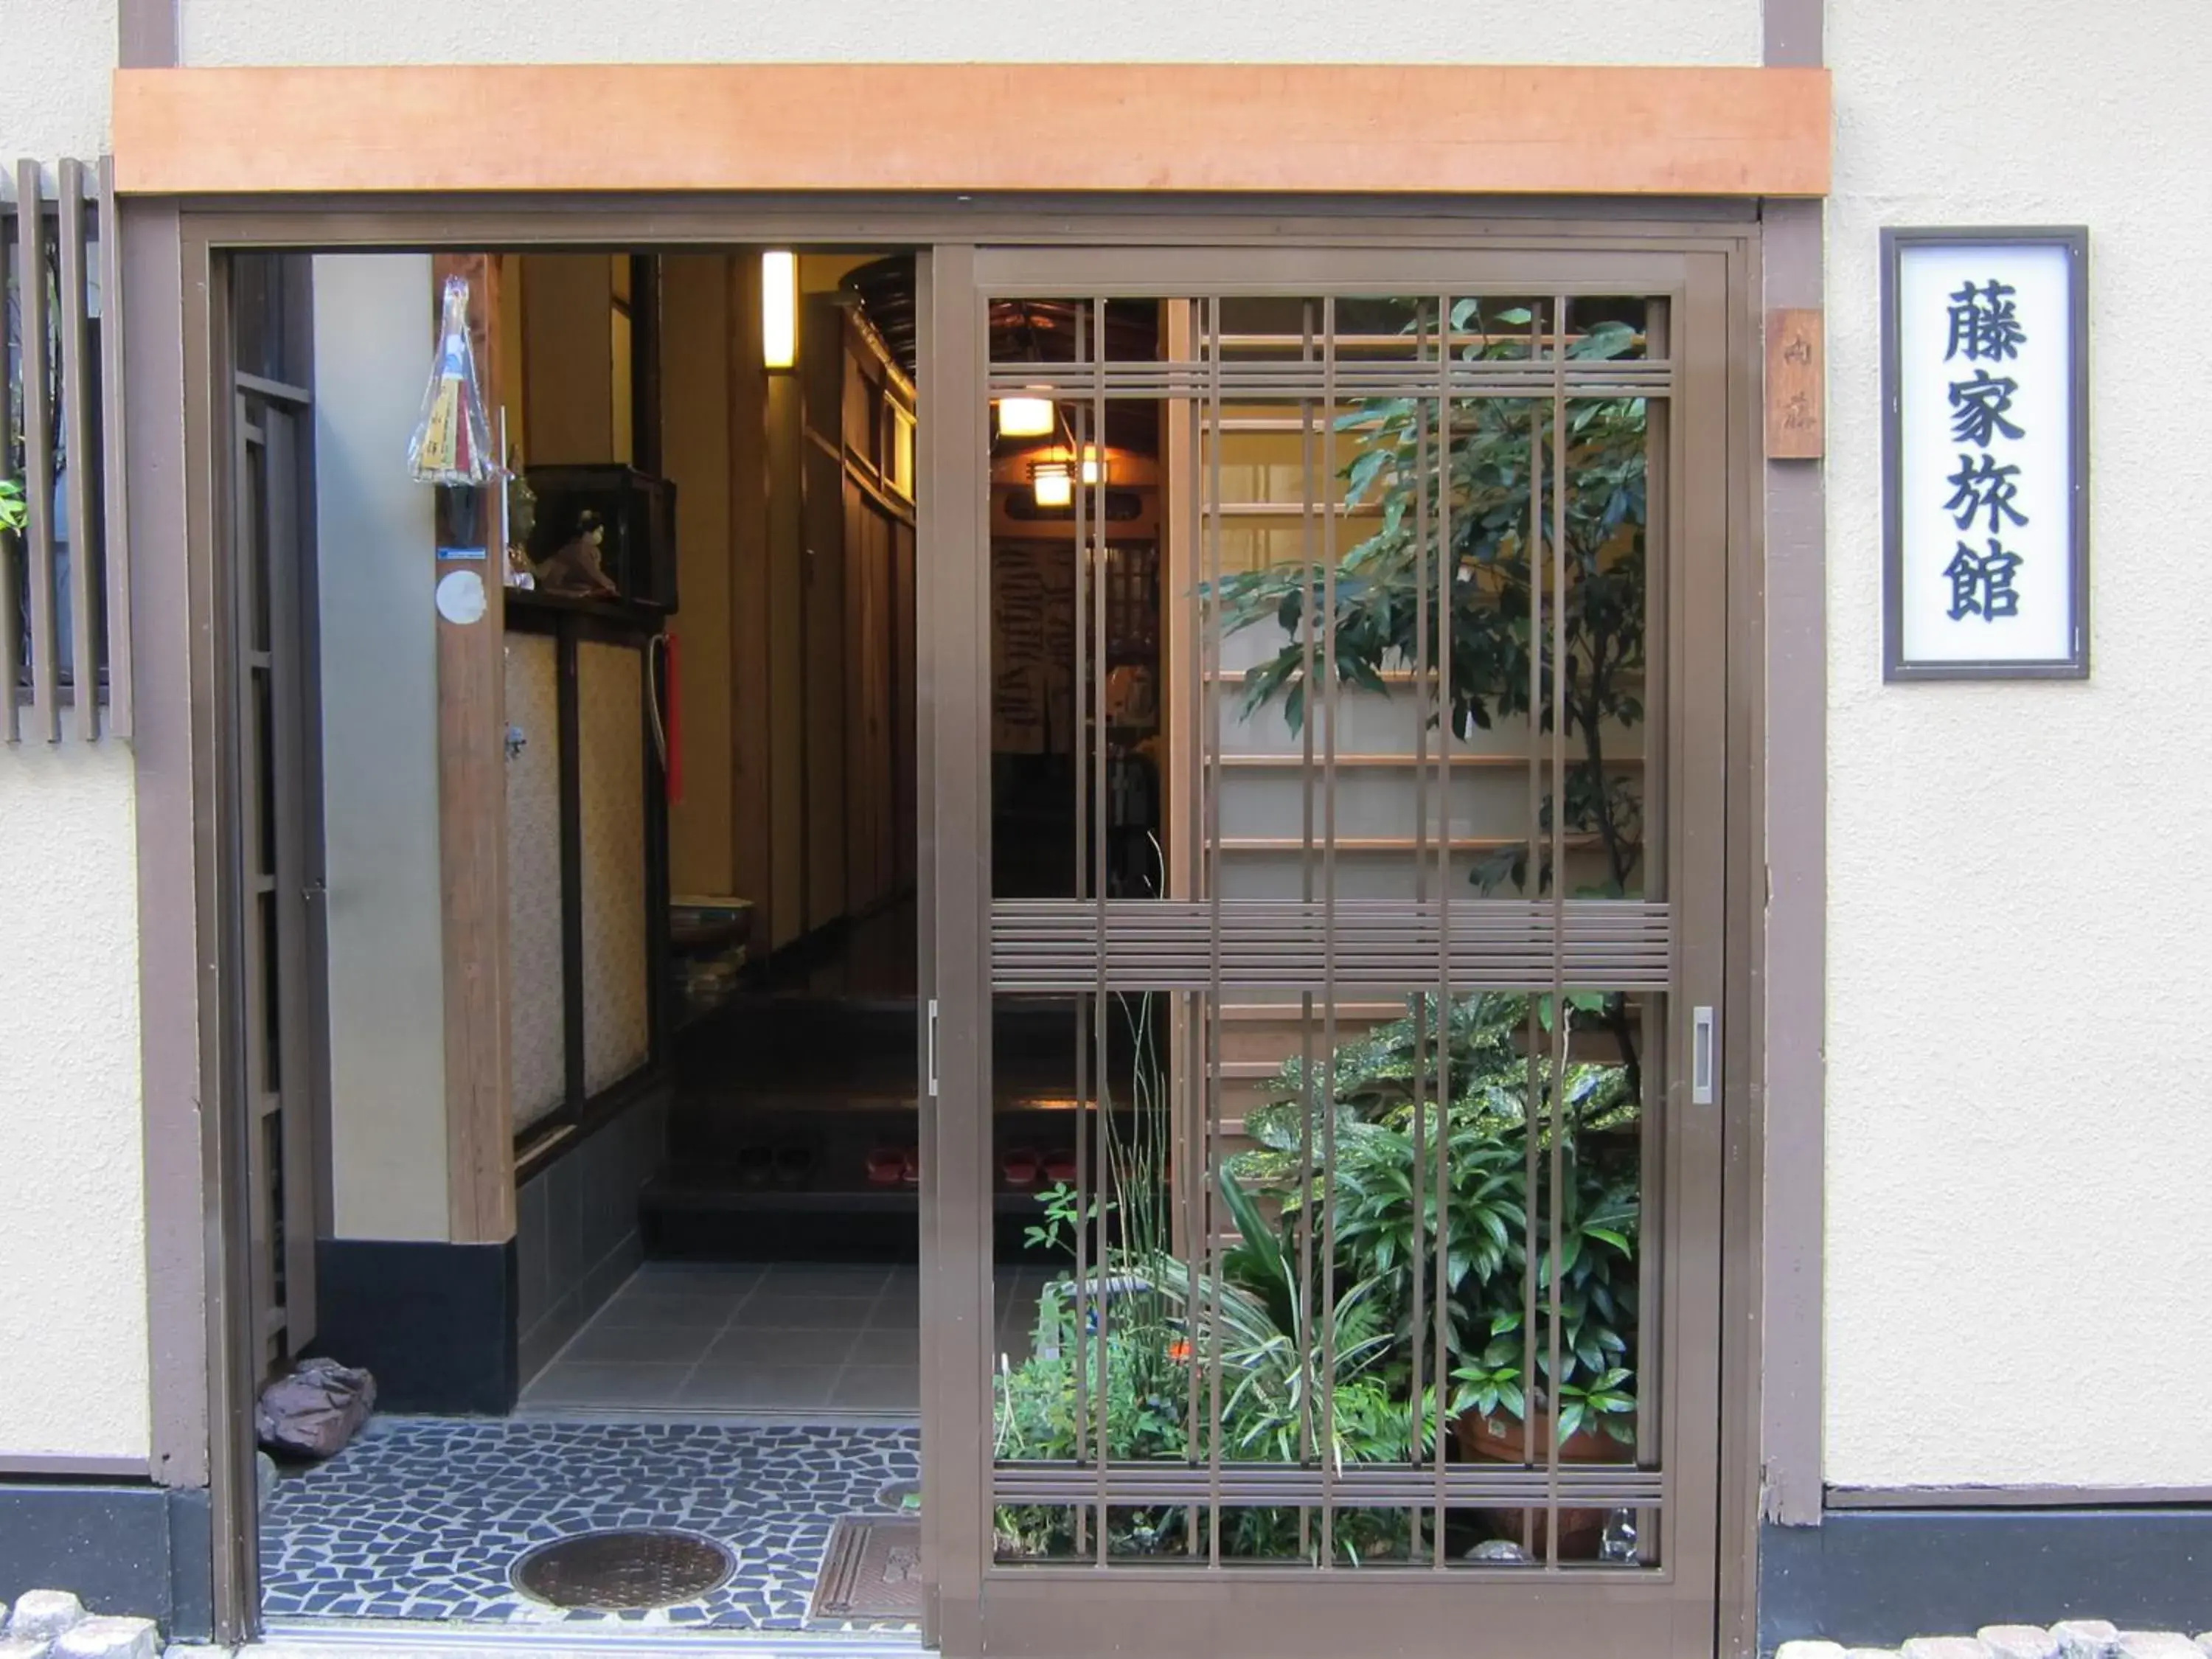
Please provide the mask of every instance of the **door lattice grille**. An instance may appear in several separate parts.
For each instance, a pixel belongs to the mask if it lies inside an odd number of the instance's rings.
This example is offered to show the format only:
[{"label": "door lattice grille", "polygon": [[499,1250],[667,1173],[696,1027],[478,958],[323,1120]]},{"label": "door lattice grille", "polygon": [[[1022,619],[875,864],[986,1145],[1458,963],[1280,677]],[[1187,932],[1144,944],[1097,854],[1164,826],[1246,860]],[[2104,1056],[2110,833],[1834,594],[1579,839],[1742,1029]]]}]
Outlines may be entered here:
[{"label": "door lattice grille", "polygon": [[[1635,1600],[1703,1565],[1713,1481],[1698,1422],[1712,1404],[1710,1136],[1682,1116],[1689,987],[1709,984],[1719,750],[1705,741],[1720,707],[1690,653],[1713,642],[1710,501],[1683,488],[1709,443],[1674,412],[1717,413],[1709,308],[1686,331],[1686,286],[1398,289],[1328,276],[1304,289],[1183,283],[1202,262],[998,249],[976,265],[982,394],[1022,406],[988,445],[989,602],[990,880],[977,965],[991,1111],[985,1173],[1008,1225],[998,1229],[985,1593],[1018,1621],[1057,1568],[1200,1574],[1267,1565],[1301,1583],[1476,1568],[1495,1607],[1565,1575]],[[965,986],[954,986],[947,1030],[965,1030]],[[1316,270],[1387,267],[1316,254]]]},{"label": "door lattice grille", "polygon": [[1441,963],[1455,988],[1514,989],[1547,982],[1557,965],[1567,984],[1595,990],[1665,990],[1672,972],[1672,911],[1665,903],[1571,900],[1561,921],[1549,904],[1454,899],[1448,905],[1406,900],[1224,902],[1111,899],[1103,907],[1082,900],[1000,900],[992,906],[991,960],[994,988],[1003,993],[1094,991],[1101,970],[1113,990],[1127,993],[1206,988],[1215,980],[1243,988],[1317,991],[1328,982],[1343,990],[1400,988],[1437,975]]}]

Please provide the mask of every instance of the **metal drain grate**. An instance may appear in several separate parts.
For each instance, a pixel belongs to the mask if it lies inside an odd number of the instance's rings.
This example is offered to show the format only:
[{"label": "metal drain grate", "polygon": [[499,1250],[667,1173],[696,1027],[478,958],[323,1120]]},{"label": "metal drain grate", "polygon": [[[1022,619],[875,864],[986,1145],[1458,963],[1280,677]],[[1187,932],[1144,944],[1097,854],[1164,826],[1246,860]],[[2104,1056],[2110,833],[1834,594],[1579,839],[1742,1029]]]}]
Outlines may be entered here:
[{"label": "metal drain grate", "polygon": [[719,1542],[697,1534],[665,1528],[597,1531],[540,1546],[521,1557],[510,1573],[515,1588],[534,1600],[562,1608],[601,1611],[656,1609],[693,1601],[725,1584],[736,1571],[735,1557]]},{"label": "metal drain grate", "polygon": [[860,1619],[910,1621],[919,1620],[921,1612],[921,1532],[919,1522],[849,1517],[837,1522],[810,1608],[811,1620]]}]

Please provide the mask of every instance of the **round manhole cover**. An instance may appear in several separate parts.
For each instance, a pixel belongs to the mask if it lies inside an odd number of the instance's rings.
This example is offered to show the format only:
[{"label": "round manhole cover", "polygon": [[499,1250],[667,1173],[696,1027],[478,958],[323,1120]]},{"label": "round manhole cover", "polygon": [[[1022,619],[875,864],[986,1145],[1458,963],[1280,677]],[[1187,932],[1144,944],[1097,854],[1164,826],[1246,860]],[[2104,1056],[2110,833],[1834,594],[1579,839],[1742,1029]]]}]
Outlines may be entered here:
[{"label": "round manhole cover", "polygon": [[735,1559],[727,1549],[708,1538],[675,1530],[637,1529],[594,1532],[541,1546],[521,1557],[511,1573],[516,1588],[533,1599],[562,1608],[608,1611],[660,1608],[695,1601],[724,1584],[735,1571]]}]

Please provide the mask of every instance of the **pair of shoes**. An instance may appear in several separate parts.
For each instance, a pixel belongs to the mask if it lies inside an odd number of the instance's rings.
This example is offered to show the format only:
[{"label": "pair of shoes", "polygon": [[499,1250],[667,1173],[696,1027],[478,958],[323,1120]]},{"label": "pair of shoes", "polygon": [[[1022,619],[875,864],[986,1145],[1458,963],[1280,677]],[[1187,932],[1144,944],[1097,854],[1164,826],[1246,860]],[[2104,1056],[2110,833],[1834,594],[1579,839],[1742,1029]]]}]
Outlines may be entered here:
[{"label": "pair of shoes", "polygon": [[867,1154],[865,1167],[867,1182],[872,1186],[918,1185],[920,1178],[919,1150],[915,1146],[901,1148],[878,1145]]},{"label": "pair of shoes", "polygon": [[1042,1155],[1033,1148],[1022,1147],[1007,1150],[1001,1161],[1001,1171],[1008,1188],[1024,1191],[1037,1185],[1040,1176],[1053,1184],[1073,1184],[1078,1172],[1075,1153],[1068,1149]]}]

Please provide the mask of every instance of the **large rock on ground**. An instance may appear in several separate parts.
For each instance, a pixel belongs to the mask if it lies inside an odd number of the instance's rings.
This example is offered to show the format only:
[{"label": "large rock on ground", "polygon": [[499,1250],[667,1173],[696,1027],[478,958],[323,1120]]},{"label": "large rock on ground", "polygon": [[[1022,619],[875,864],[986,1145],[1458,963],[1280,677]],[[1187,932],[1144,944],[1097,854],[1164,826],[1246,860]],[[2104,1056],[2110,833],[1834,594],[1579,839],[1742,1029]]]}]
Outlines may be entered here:
[{"label": "large rock on ground", "polygon": [[2174,1632],[2128,1632],[2121,1634],[2113,1650],[2118,1659],[2202,1659],[2202,1651],[2188,1637]]},{"label": "large rock on ground", "polygon": [[1907,1640],[1901,1650],[1901,1659],[1991,1659],[1990,1650],[1978,1638],[1963,1637],[1923,1637]]},{"label": "large rock on ground", "polygon": [[63,1635],[53,1645],[51,1659],[155,1659],[160,1650],[156,1627],[153,1620],[141,1618],[94,1616],[84,1620]]},{"label": "large rock on ground", "polygon": [[86,1613],[76,1595],[63,1591],[35,1589],[21,1593],[8,1620],[7,1636],[51,1644],[86,1619]]},{"label": "large rock on ground", "polygon": [[2051,1633],[2060,1644],[2062,1659],[2112,1659],[2119,1636],[2117,1628],[2106,1620],[2068,1620],[2052,1626]]}]

